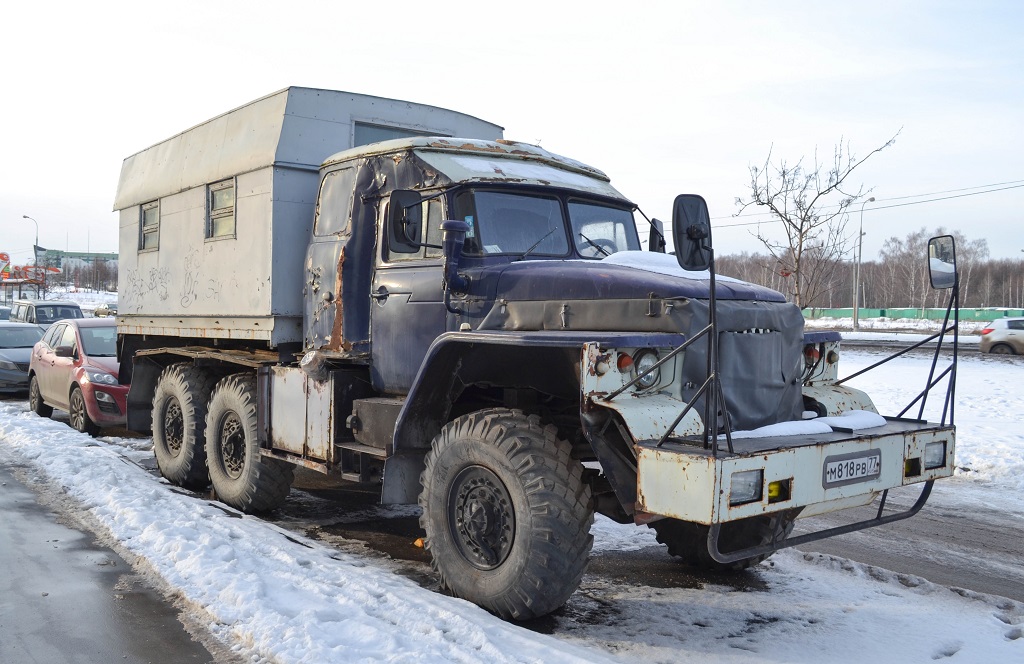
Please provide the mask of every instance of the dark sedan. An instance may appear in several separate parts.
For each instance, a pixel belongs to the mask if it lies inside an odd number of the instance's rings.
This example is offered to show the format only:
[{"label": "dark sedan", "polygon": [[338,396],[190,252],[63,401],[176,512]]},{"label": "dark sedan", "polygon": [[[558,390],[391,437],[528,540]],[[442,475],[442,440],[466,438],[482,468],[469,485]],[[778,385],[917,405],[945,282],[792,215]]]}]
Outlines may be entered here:
[{"label": "dark sedan", "polygon": [[0,321],[0,394],[24,394],[29,388],[28,373],[32,348],[39,341],[43,334],[38,326],[28,323],[23,323]]},{"label": "dark sedan", "polygon": [[77,430],[94,435],[103,427],[124,425],[126,418],[126,398],[129,387],[118,383],[119,364],[116,358],[116,322],[113,318],[87,319],[67,319],[55,322],[33,349],[29,369],[29,399],[32,410],[42,417],[50,416],[54,408],[69,411],[71,425]]}]

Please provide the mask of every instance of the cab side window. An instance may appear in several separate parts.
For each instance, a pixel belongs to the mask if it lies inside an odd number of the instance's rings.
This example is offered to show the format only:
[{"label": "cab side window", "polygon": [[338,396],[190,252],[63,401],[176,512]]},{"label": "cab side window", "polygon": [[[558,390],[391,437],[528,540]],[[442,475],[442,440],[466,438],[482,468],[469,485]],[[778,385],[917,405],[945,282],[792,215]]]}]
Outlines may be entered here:
[{"label": "cab side window", "polygon": [[355,184],[355,168],[346,168],[340,170],[328,172],[324,177],[318,199],[314,224],[314,235],[319,237],[344,234],[348,231],[352,212],[352,203]]},{"label": "cab side window", "polygon": [[443,206],[440,199],[435,198],[422,202],[422,218],[424,222],[421,226],[420,238],[416,238],[420,243],[436,246],[432,247],[422,246],[416,251],[408,253],[391,250],[388,253],[388,260],[392,262],[429,258],[442,258],[442,234],[440,228],[441,223],[444,219]]}]

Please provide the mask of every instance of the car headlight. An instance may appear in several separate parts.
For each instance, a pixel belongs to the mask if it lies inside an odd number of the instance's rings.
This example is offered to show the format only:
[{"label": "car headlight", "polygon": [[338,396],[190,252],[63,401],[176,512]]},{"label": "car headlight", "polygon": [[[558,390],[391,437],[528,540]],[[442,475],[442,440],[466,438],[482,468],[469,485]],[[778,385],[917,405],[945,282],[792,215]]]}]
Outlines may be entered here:
[{"label": "car headlight", "polygon": [[[636,375],[639,376],[649,369],[658,362],[659,358],[656,351],[652,349],[645,349],[635,353],[633,358]],[[644,375],[639,379],[638,384],[643,390],[649,388],[659,383],[660,379],[660,367]]]},{"label": "car headlight", "polygon": [[946,444],[943,440],[942,442],[934,442],[926,444],[924,454],[924,465],[925,469],[930,469],[939,468],[945,465],[946,448]]},{"label": "car headlight", "polygon": [[112,375],[106,372],[96,370],[86,369],[84,372],[87,380],[94,383],[108,385],[118,385],[117,379]]},{"label": "car headlight", "polygon": [[731,476],[730,497],[729,495],[730,505],[738,505],[760,500],[762,496],[763,475],[763,471],[759,469],[755,470],[733,473]]},{"label": "car headlight", "polygon": [[12,371],[18,371],[18,367],[15,363],[8,361],[0,360],[0,369]]}]

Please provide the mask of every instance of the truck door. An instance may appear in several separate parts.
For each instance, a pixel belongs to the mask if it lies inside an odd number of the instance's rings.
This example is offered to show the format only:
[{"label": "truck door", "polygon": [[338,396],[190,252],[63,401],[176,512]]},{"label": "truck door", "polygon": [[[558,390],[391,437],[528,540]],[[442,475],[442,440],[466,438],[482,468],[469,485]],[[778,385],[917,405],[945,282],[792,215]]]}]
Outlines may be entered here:
[{"label": "truck door", "polygon": [[[311,240],[307,251],[304,280],[305,301],[304,306],[304,347],[316,349],[327,347],[340,351],[343,308],[342,303],[342,279],[343,251],[351,236],[351,218],[355,176],[355,169],[350,167],[326,173],[320,189]],[[336,331],[332,345],[332,333]]]},{"label": "truck door", "polygon": [[[406,394],[413,382],[431,343],[448,328],[448,316],[443,301],[441,250],[425,247],[414,253],[397,253],[388,247],[379,261],[373,279],[371,291],[372,368],[371,373],[374,387],[384,393]],[[440,246],[440,224],[443,218],[442,204],[438,198],[423,202],[423,241]],[[380,233],[381,242],[388,243],[388,233]]]}]

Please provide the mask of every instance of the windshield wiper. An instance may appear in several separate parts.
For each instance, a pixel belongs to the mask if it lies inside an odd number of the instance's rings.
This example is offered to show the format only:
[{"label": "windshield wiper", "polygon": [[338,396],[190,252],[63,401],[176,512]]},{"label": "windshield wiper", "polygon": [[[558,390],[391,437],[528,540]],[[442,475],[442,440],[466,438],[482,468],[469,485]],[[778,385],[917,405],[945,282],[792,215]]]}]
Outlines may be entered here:
[{"label": "windshield wiper", "polygon": [[579,235],[583,239],[594,248],[602,253],[606,257],[612,255],[608,251],[589,238],[581,232]]},{"label": "windshield wiper", "polygon": [[519,256],[516,260],[520,261],[524,259],[531,253],[545,240],[554,233],[557,229],[557,227],[550,229],[548,233],[547,233],[527,249],[523,254]]}]

